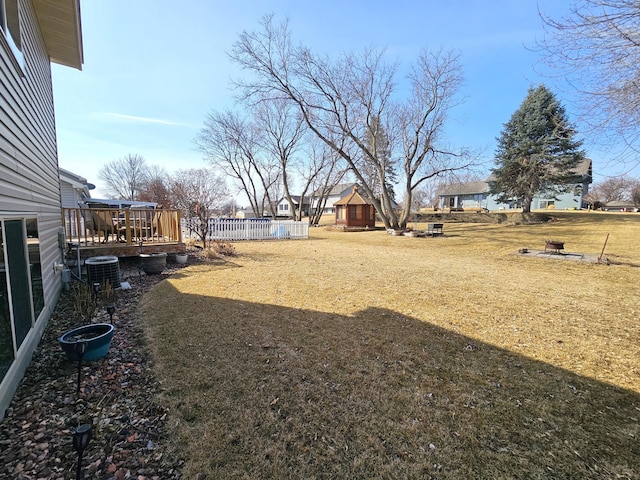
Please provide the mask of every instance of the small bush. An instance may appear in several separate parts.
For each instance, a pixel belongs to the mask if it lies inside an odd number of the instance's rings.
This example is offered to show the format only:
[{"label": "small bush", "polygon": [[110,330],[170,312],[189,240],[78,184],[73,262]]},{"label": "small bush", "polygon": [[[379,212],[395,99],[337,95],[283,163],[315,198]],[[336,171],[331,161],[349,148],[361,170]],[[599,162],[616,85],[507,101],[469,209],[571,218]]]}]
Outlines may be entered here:
[{"label": "small bush", "polygon": [[96,312],[97,303],[90,285],[82,282],[73,283],[72,289],[73,299],[73,307],[76,317],[82,322],[90,322]]},{"label": "small bush", "polygon": [[235,249],[234,245],[228,242],[220,241],[211,241],[210,246],[202,251],[203,258],[211,259],[215,259],[226,256],[233,257],[237,256],[237,253]]},{"label": "small bush", "polygon": [[89,283],[79,282],[74,283],[72,287],[73,303],[73,308],[75,316],[83,323],[87,323],[91,321],[100,307],[116,301],[116,291],[111,286],[108,280],[100,289],[97,293],[93,291],[93,285]]},{"label": "small bush", "polygon": [[234,257],[238,255],[233,244],[228,242],[218,241],[214,241],[211,247],[218,255],[225,256],[229,256]]}]

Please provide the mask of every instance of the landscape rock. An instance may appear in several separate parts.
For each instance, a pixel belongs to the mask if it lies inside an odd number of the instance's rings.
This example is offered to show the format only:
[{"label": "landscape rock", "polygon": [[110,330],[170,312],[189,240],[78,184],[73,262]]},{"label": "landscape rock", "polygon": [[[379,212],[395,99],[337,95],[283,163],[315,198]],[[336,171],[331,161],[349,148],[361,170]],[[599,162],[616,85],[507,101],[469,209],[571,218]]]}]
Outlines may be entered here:
[{"label": "landscape rock", "polygon": [[[144,335],[137,323],[136,312],[139,299],[152,286],[184,266],[169,263],[162,275],[147,276],[136,271],[126,279],[132,289],[117,290],[116,313],[113,318],[116,328],[109,352],[105,358],[82,364],[81,392],[77,395],[77,363],[68,361],[57,340],[62,333],[80,325],[74,314],[72,292],[63,292],[44,333],[41,342],[4,418],[0,423],[0,478],[49,479],[75,478],[78,457],[72,445],[72,435],[79,424],[88,423],[93,426],[93,437],[84,453],[83,476],[91,479],[157,478],[165,480],[180,479],[182,461],[173,457],[166,431],[167,410],[156,401],[159,386],[152,373]],[[109,322],[107,311],[98,311],[93,322]]]}]

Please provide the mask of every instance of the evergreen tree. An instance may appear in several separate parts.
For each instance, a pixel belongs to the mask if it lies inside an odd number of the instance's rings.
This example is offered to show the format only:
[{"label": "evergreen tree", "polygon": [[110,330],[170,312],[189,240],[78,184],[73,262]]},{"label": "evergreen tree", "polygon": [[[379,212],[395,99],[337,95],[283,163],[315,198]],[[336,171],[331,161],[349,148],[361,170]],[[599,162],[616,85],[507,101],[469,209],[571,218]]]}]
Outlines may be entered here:
[{"label": "evergreen tree", "polygon": [[384,127],[380,121],[379,117],[375,116],[370,119],[367,129],[367,135],[365,139],[365,146],[372,156],[377,159],[376,163],[365,156],[361,166],[361,172],[367,183],[370,187],[376,198],[380,198],[385,190],[382,186],[383,182],[391,199],[395,202],[395,197],[394,184],[397,180],[397,175],[395,169],[395,165],[391,158],[390,140]]},{"label": "evergreen tree", "polygon": [[564,108],[549,89],[542,85],[535,88],[530,88],[527,96],[519,108],[505,125],[498,140],[498,145],[495,156],[496,167],[492,170],[494,179],[490,182],[491,193],[496,194],[500,202],[505,203],[515,200],[522,204],[523,212],[529,212],[533,197],[537,194],[553,195],[571,190],[575,181],[575,167],[586,157],[581,147],[582,141],[575,139],[576,131],[569,121]]}]

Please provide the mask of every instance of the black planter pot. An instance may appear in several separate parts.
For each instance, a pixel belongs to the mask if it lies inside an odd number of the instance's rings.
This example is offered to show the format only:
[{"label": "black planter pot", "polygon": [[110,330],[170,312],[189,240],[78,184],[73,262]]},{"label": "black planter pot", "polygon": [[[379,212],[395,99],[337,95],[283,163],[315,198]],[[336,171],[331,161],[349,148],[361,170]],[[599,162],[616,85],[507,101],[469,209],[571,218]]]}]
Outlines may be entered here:
[{"label": "black planter pot", "polygon": [[165,269],[166,265],[167,253],[165,252],[160,253],[140,254],[141,264],[143,271],[147,274],[160,274]]}]

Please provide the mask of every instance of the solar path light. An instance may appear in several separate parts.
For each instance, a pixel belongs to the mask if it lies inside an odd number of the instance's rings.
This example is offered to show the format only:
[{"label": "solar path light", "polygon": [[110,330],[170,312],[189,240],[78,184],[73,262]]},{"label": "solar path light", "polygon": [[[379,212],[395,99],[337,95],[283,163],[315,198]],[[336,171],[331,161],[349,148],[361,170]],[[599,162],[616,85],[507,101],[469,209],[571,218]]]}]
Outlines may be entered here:
[{"label": "solar path light", "polygon": [[83,424],[79,426],[74,430],[72,442],[74,450],[78,453],[78,459],[76,475],[76,480],[80,480],[81,476],[82,460],[84,451],[87,447],[92,437],[92,428],[90,424]]},{"label": "solar path light", "polygon": [[87,342],[83,341],[75,343],[74,348],[75,352],[78,358],[77,384],[77,394],[81,393],[80,392],[81,374],[82,364],[82,360],[87,348]]},{"label": "solar path light", "polygon": [[113,316],[116,310],[115,304],[114,303],[110,303],[106,305],[106,310],[110,317],[110,323],[113,324]]}]

